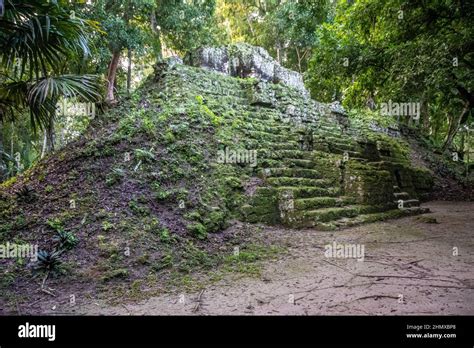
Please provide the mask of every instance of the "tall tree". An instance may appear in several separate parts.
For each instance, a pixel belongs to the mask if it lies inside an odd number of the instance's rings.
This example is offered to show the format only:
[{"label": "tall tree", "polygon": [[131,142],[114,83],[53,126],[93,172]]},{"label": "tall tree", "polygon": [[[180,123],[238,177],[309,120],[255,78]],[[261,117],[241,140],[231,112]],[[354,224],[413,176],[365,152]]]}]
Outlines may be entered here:
[{"label": "tall tree", "polygon": [[130,86],[131,73],[131,61],[133,51],[142,50],[146,47],[152,49],[157,59],[161,58],[163,45],[180,53],[184,53],[202,45],[216,42],[212,39],[217,35],[214,19],[215,0],[196,1],[172,0],[99,0],[91,4],[77,5],[81,12],[86,14],[91,18],[99,20],[104,31],[103,35],[99,35],[95,45],[100,46],[106,44],[108,49],[107,85],[106,100],[109,104],[115,104],[117,100],[115,91],[118,71],[122,55],[126,50],[128,63],[127,76],[127,86]]},{"label": "tall tree", "polygon": [[150,16],[156,6],[154,0],[99,0],[91,3],[76,4],[76,10],[90,18],[100,22],[102,31],[97,33],[94,42],[97,50],[100,55],[102,60],[108,60],[106,76],[107,82],[106,94],[105,99],[107,103],[112,105],[117,102],[115,93],[117,73],[119,67],[121,55],[124,50],[127,50],[130,59],[127,63],[131,63],[131,59],[132,51],[144,46],[147,39],[147,34],[150,30],[147,26]]},{"label": "tall tree", "polygon": [[[364,106],[372,99],[381,103],[390,99],[401,101],[417,101],[424,105],[424,126],[428,132],[434,118],[444,118],[443,122],[447,127],[443,149],[447,149],[451,144],[460,126],[466,123],[473,111],[474,65],[474,27],[471,22],[474,15],[472,2],[446,0],[428,1],[388,0],[383,2],[375,0],[359,0],[351,2],[339,1],[334,22],[322,26],[317,32],[319,49],[314,50],[307,81],[314,97],[324,100],[341,97],[348,106]],[[451,115],[446,119],[445,114]]]},{"label": "tall tree", "polygon": [[185,0],[158,0],[156,11],[156,23],[164,43],[168,47],[179,53],[184,54],[201,46],[215,44],[220,36],[214,14],[215,14],[216,0],[187,1]]},{"label": "tall tree", "polygon": [[301,72],[305,71],[316,38],[315,31],[329,16],[331,7],[329,0],[288,1],[274,0],[253,0],[249,1],[219,0],[218,5],[218,14],[221,24],[229,34],[231,41],[236,42],[243,41],[263,47],[279,61],[288,67]]},{"label": "tall tree", "polygon": [[85,59],[89,53],[87,37],[89,31],[98,27],[95,22],[83,20],[66,11],[59,2],[44,0],[28,1],[6,0],[0,22],[0,121],[14,121],[21,115],[23,110],[29,110],[32,129],[39,127],[46,130],[48,150],[53,148],[53,127],[56,110],[56,104],[59,97],[79,97],[85,100],[96,100],[99,96],[99,86],[96,76],[88,75],[76,75],[71,73],[68,68],[68,62]]}]

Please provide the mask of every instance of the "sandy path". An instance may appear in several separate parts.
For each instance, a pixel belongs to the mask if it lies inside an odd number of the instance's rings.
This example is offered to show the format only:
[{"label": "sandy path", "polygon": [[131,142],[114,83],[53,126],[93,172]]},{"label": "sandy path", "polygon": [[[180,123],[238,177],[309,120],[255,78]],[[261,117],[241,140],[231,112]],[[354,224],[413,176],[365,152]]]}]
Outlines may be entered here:
[{"label": "sandy path", "polygon": [[[195,311],[198,293],[170,294],[151,298],[140,303],[111,306],[98,302],[91,303],[75,307],[74,313],[88,314],[133,315],[165,315],[169,314],[188,315],[252,315],[282,315],[286,314],[305,315],[358,314],[474,314],[474,203],[456,202],[432,202],[426,205],[434,213],[425,215],[435,217],[439,224],[421,222],[416,216],[380,223],[375,223],[335,232],[325,232],[310,230],[291,230],[268,228],[264,232],[271,234],[276,243],[283,243],[288,246],[288,252],[277,260],[264,262],[262,276],[258,279],[245,277],[239,278],[231,275],[207,288],[201,294],[199,308]],[[335,242],[342,244],[363,244],[365,253],[363,262],[353,258],[326,258],[324,245]],[[453,255],[454,247],[458,248],[458,256]]]}]

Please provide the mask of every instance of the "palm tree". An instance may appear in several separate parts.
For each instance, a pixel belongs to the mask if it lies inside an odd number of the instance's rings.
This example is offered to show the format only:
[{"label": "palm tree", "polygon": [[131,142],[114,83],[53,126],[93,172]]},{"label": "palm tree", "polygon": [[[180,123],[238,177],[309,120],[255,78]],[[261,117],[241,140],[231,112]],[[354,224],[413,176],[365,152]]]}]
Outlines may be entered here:
[{"label": "palm tree", "polygon": [[[31,125],[36,132],[37,127],[45,130],[49,150],[54,150],[53,129],[57,102],[60,97],[77,97],[84,101],[97,101],[100,97],[100,83],[95,75],[77,75],[70,73],[71,62],[87,58],[89,54],[88,35],[92,30],[99,30],[97,23],[89,20],[84,20],[76,17],[73,11],[68,13],[56,0],[0,0],[0,122],[13,121],[25,110],[29,110]],[[2,147],[0,137],[0,152]]]}]

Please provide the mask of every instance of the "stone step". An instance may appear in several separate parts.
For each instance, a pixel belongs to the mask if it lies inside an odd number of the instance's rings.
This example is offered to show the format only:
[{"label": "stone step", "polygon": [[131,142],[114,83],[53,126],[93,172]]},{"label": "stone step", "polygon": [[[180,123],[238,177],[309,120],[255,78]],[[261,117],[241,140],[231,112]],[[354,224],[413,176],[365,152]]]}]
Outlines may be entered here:
[{"label": "stone step", "polygon": [[382,169],[390,168],[391,164],[391,162],[387,161],[370,161],[368,164],[377,169]]},{"label": "stone step", "polygon": [[363,158],[362,154],[360,152],[349,150],[339,148],[335,146],[331,146],[330,144],[329,149],[329,151],[330,153],[343,155],[346,154],[350,157],[348,158]]},{"label": "stone step", "polygon": [[339,149],[343,151],[354,152],[356,152],[360,154],[362,152],[360,152],[357,144],[351,144],[340,142],[333,142],[335,143],[331,143],[329,147],[330,149],[335,148]]},{"label": "stone step", "polygon": [[313,159],[315,155],[312,151],[294,150],[276,150],[278,151],[274,151],[271,155],[270,158],[281,159],[300,159],[311,160]]},{"label": "stone step", "polygon": [[349,157],[349,161],[355,161],[361,163],[368,163],[368,159],[360,157]]},{"label": "stone step", "polygon": [[374,206],[355,205],[350,206],[322,208],[311,210],[295,211],[288,213],[288,219],[292,226],[301,227],[314,227],[321,223],[326,223],[343,218],[353,218],[362,213],[369,213],[374,211]]},{"label": "stone step", "polygon": [[296,141],[286,141],[288,142],[280,143],[270,143],[269,146],[270,146],[275,150],[299,150],[300,148],[300,144]]},{"label": "stone step", "polygon": [[274,168],[287,167],[287,164],[282,160],[267,158],[258,158],[258,166],[261,168]]},{"label": "stone step", "polygon": [[287,126],[281,126],[269,124],[265,125],[259,125],[252,123],[254,124],[241,125],[235,128],[239,129],[237,130],[248,131],[256,131],[275,134],[282,134],[282,133],[286,134],[292,131],[291,127]]},{"label": "stone step", "polygon": [[334,183],[330,180],[324,179],[300,178],[301,177],[286,177],[282,176],[280,177],[271,177],[265,180],[271,185],[274,186],[306,186],[311,187],[309,186],[320,187],[329,187]]},{"label": "stone step", "polygon": [[260,127],[271,126],[277,126],[285,128],[287,127],[291,129],[293,129],[292,125],[282,124],[281,120],[278,116],[268,115],[264,119],[256,118],[255,115],[251,114],[247,116],[235,116],[230,120],[235,120],[243,124],[248,124],[252,126]]},{"label": "stone step", "polygon": [[286,119],[286,115],[277,112],[273,110],[267,109],[263,109],[259,111],[256,111],[251,108],[248,109],[249,114],[245,116],[249,122],[255,122],[253,121],[262,122],[267,122],[269,121],[274,122],[278,122],[279,124],[283,124],[282,119]]},{"label": "stone step", "polygon": [[320,197],[306,198],[294,199],[294,210],[312,210],[321,208],[334,207],[338,207],[355,203],[356,199],[351,197],[340,196],[342,197]]},{"label": "stone step", "polygon": [[[408,208],[412,207],[416,207],[420,205],[420,204],[419,200],[415,199],[409,199],[403,200],[402,198],[403,203],[403,207]],[[398,206],[399,202],[400,201],[396,200],[392,202],[396,203]]]},{"label": "stone step", "polygon": [[407,160],[400,159],[396,159],[393,157],[391,157],[380,155],[380,159],[385,162],[389,162],[391,164],[401,165],[401,166],[405,165],[409,165],[409,164]]},{"label": "stone step", "polygon": [[351,138],[339,135],[331,136],[323,136],[316,133],[313,137],[313,141],[316,142],[321,142],[331,144],[337,143],[340,144],[355,145],[354,141]]},{"label": "stone step", "polygon": [[[409,199],[409,194],[406,192],[399,192],[394,192],[394,196],[397,200],[400,199],[406,200]],[[400,188],[399,190],[398,186],[395,186],[394,185],[394,189],[395,191],[395,187],[397,187],[398,189],[398,191],[400,191]]]},{"label": "stone step", "polygon": [[321,141],[329,143],[332,143],[332,140],[329,140],[329,138],[334,139],[338,139],[342,141],[342,142],[346,141],[346,139],[344,135],[339,132],[333,132],[320,130],[316,130],[313,134],[315,141]]},{"label": "stone step", "polygon": [[281,194],[285,194],[291,192],[294,199],[300,198],[323,197],[327,196],[331,197],[338,196],[341,191],[337,188],[332,187],[330,188],[326,188],[307,186],[300,186],[296,187],[290,186],[280,186],[275,189]]},{"label": "stone step", "polygon": [[265,153],[270,153],[279,150],[301,150],[300,144],[294,140],[289,140],[285,142],[278,142],[270,140],[270,141],[263,142],[260,140],[254,138],[250,138],[246,137],[244,140],[247,145],[247,148],[249,148],[261,150]]},{"label": "stone step", "polygon": [[428,213],[430,209],[419,207],[410,207],[412,208],[397,209],[393,209],[372,213],[358,215],[358,216],[353,218],[349,218],[345,217],[337,220],[325,223],[319,223],[316,227],[323,230],[333,230],[345,228],[365,223],[369,223],[373,222],[380,221],[414,215]]},{"label": "stone step", "polygon": [[287,158],[285,159],[284,160],[284,164],[285,163],[290,167],[296,167],[312,169],[317,167],[317,163],[313,162],[315,161],[304,159],[297,159]]},{"label": "stone step", "polygon": [[341,128],[337,124],[321,123],[320,123],[317,128],[317,130],[328,131],[330,132],[341,133]]},{"label": "stone step", "polygon": [[283,135],[266,132],[249,130],[245,130],[244,134],[253,138],[256,139],[263,141],[267,141],[284,142],[290,140],[294,141],[298,141],[298,136],[294,134],[289,134]]},{"label": "stone step", "polygon": [[262,170],[262,175],[265,177],[296,177],[307,178],[318,179],[322,178],[323,174],[319,171],[313,169],[295,168],[290,168],[283,167],[279,168],[266,168]]}]

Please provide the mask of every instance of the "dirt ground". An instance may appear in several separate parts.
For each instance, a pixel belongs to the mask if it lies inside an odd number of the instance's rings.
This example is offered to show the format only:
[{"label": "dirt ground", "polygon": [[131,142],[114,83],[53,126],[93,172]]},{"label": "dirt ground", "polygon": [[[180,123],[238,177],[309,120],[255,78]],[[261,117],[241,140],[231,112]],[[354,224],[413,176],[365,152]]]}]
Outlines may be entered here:
[{"label": "dirt ground", "polygon": [[[264,230],[275,244],[286,245],[288,252],[271,261],[263,261],[261,277],[257,278],[229,275],[198,293],[176,293],[153,297],[138,303],[124,303],[114,306],[92,299],[88,302],[68,309],[71,314],[94,315],[339,315],[362,315],[366,314],[385,315],[415,315],[419,314],[474,315],[474,202],[431,202],[426,205],[433,213],[389,221],[364,225],[340,231],[328,232],[312,230],[292,230],[277,228],[268,228]],[[334,243],[342,244],[357,244],[364,247],[364,261],[359,261],[355,258],[331,258],[325,256],[325,245]],[[438,222],[429,221],[425,217],[433,217]]]}]

